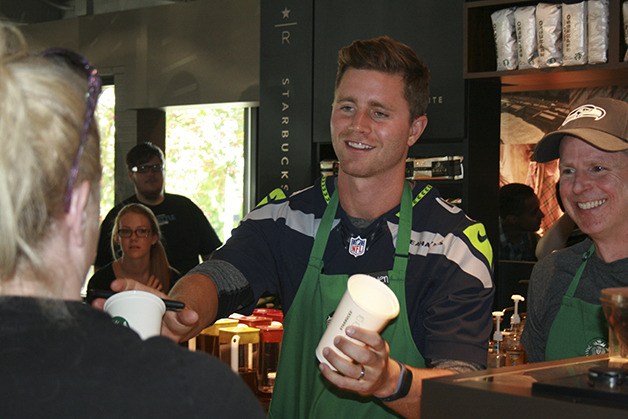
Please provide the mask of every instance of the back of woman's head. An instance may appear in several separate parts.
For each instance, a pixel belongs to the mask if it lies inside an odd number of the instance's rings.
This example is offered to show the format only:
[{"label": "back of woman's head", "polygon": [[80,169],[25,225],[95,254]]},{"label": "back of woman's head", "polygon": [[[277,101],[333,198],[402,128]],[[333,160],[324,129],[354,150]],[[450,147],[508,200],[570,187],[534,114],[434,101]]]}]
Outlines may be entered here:
[{"label": "back of woman's head", "polygon": [[73,160],[80,154],[75,186],[86,180],[92,184],[93,197],[98,202],[101,171],[98,133],[95,121],[91,123],[87,140],[83,152],[79,153],[80,140],[86,111],[87,79],[64,62],[29,53],[23,37],[15,27],[0,22],[0,238],[0,279],[14,275],[18,266],[24,264],[35,270],[42,268],[41,245],[54,228],[57,219],[65,213],[66,207],[65,202]]}]

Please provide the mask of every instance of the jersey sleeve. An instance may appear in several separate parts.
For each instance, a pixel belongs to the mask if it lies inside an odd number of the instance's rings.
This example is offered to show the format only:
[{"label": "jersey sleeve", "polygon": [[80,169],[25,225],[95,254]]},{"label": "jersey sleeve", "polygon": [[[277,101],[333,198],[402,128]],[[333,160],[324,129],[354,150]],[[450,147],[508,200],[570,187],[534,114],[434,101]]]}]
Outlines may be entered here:
[{"label": "jersey sleeve", "polygon": [[419,293],[413,295],[418,301],[408,302],[415,323],[413,325],[415,340],[427,361],[448,359],[486,366],[488,342],[492,328],[492,310],[494,294],[492,264],[492,249],[482,224],[470,220],[460,212],[456,212],[447,225],[441,225],[437,233],[424,233],[423,241],[430,244],[423,261],[420,256],[417,261],[419,271],[414,273],[414,281],[419,283]]}]

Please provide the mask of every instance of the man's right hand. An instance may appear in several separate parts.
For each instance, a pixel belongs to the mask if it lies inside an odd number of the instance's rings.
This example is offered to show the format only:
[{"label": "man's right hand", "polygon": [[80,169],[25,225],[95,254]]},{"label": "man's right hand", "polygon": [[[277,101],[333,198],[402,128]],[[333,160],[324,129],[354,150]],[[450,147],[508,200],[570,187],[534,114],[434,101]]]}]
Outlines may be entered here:
[{"label": "man's right hand", "polygon": [[[198,328],[199,314],[190,308],[186,304],[185,308],[179,311],[167,311],[163,317],[161,334],[177,342],[185,341],[195,336]],[[167,299],[171,298],[167,294],[133,280],[129,279],[116,279],[111,284],[112,291],[119,292],[129,290],[139,290],[149,292],[163,298]],[[106,299],[98,298],[92,302],[92,306],[102,310]]]}]

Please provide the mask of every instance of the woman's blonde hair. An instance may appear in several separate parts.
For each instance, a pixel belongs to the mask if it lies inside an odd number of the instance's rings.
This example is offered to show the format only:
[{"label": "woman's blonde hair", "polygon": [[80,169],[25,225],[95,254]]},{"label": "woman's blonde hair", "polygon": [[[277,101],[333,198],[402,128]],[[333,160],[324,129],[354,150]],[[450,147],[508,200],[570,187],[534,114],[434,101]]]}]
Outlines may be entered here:
[{"label": "woman's blonde hair", "polygon": [[[25,264],[36,270],[44,269],[39,246],[51,231],[57,220],[65,211],[64,201],[70,172],[78,152],[86,111],[87,80],[65,63],[29,53],[26,42],[17,28],[0,21],[0,278],[14,276],[18,265]],[[99,137],[96,122],[91,120],[88,138],[78,161],[78,171],[75,186],[86,180],[91,183],[92,198],[99,201],[101,171]]]},{"label": "woman's blonde hair", "polygon": [[151,232],[157,235],[158,239],[155,244],[151,246],[150,253],[150,274],[158,278],[162,285],[165,292],[169,291],[171,278],[170,271],[170,267],[164,247],[162,243],[162,234],[156,217],[153,212],[149,208],[142,204],[136,203],[132,203],[123,207],[117,215],[115,219],[111,237],[111,248],[114,258],[117,253],[117,248],[119,247],[118,234],[120,227],[120,221],[123,216],[129,213],[133,213],[144,216],[149,221]]}]

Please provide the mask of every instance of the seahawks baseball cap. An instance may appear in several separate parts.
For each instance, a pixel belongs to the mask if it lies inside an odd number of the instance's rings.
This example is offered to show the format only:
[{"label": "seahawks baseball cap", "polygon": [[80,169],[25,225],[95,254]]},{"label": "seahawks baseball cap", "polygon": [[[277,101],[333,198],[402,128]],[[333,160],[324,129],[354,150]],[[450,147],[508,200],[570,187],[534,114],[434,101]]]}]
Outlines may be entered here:
[{"label": "seahawks baseball cap", "polygon": [[576,137],[603,151],[615,152],[628,149],[628,102],[611,98],[597,97],[588,100],[582,105],[572,110],[558,129],[545,135],[537,145],[534,151],[534,160],[543,163],[559,158],[559,143],[565,135]]}]

